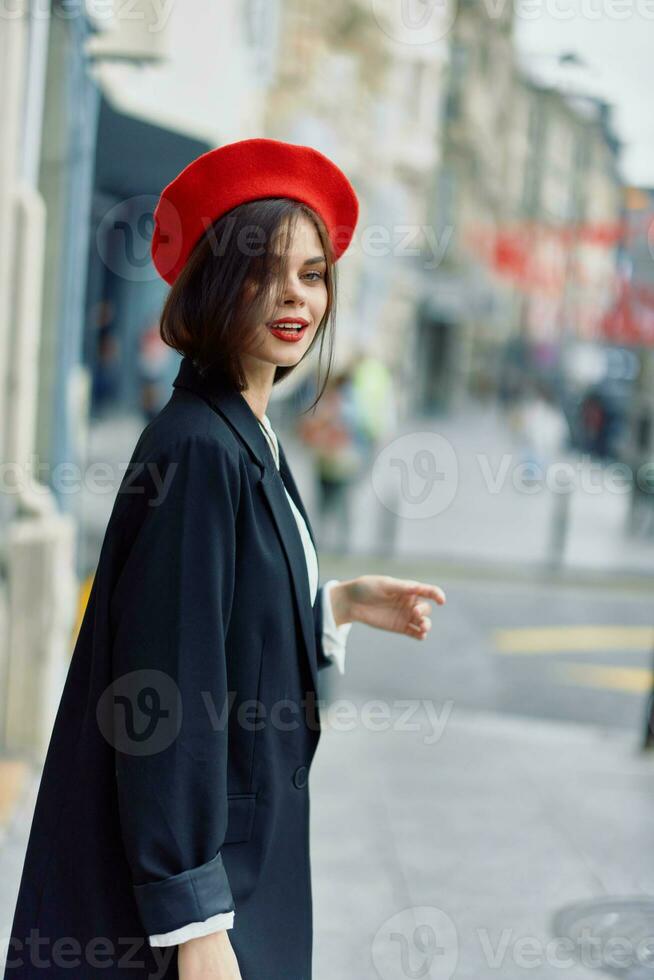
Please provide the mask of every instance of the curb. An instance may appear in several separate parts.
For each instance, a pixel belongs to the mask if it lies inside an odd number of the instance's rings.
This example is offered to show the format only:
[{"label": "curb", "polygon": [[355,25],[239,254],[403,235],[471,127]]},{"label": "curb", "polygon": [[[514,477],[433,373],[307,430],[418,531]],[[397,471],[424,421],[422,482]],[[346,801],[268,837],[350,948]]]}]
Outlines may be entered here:
[{"label": "curb", "polygon": [[464,579],[468,583],[491,581],[498,584],[547,585],[562,587],[583,587],[652,593],[651,572],[617,568],[600,570],[591,567],[567,566],[557,568],[538,563],[493,562],[479,558],[467,561],[455,557],[441,556],[430,559],[423,556],[384,555],[374,552],[359,551],[344,555],[320,550],[321,571],[328,568],[335,577],[353,577],[367,573],[388,574],[415,579],[423,578],[430,582],[436,577],[446,575],[453,579]]}]

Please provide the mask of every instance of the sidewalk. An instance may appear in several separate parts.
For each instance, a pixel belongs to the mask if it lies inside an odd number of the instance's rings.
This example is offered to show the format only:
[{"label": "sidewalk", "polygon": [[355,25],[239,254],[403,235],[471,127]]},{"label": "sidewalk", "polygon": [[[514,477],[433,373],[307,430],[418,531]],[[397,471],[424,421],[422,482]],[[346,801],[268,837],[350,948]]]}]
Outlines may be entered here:
[{"label": "sidewalk", "polygon": [[[416,700],[412,714],[390,702],[392,724],[383,722],[379,711],[366,722],[361,703],[352,702],[347,717],[357,720],[353,728],[334,707],[323,711],[323,735],[311,770],[311,833],[315,936],[314,980],[388,980],[408,976],[458,980],[523,979],[528,962],[531,979],[589,980],[598,973],[572,961],[564,970],[553,959],[564,951],[552,945],[552,917],[567,904],[608,897],[654,896],[654,850],[651,845],[654,757],[640,754],[632,736],[612,730],[463,711],[447,701],[428,707]],[[0,937],[8,936],[36,788],[35,781],[0,852]],[[430,972],[414,972],[422,961],[416,946],[421,936],[428,949],[433,938],[441,950]],[[622,935],[634,936],[634,914],[623,926]],[[619,902],[613,934],[620,934]],[[498,962],[488,959],[499,946]]]},{"label": "sidewalk", "polygon": [[22,798],[29,790],[29,786],[32,776],[31,765],[21,759],[4,757],[0,755],[0,845],[1,847],[7,833],[7,829]]},{"label": "sidewalk", "polygon": [[[370,474],[363,478],[354,491],[351,554],[370,554],[385,550],[389,530],[395,528],[395,557],[503,567],[522,567],[526,570],[550,566],[556,511],[566,496],[551,490],[544,476],[532,492],[521,488],[521,450],[496,406],[484,407],[471,403],[455,416],[405,422],[384,452],[378,453]],[[620,491],[594,461],[583,460],[578,453],[565,452],[560,459],[572,466],[574,489],[570,497],[567,537],[560,570],[610,574],[654,575],[654,537],[626,537],[624,530],[631,494]],[[318,523],[312,460],[305,447],[286,428],[279,431],[294,475],[311,516]],[[403,487],[399,503],[390,511],[380,502],[401,479]],[[431,478],[434,490],[424,494]]]},{"label": "sidewalk", "polygon": [[[16,813],[21,801],[28,793],[33,775],[30,764],[12,753],[3,753],[0,749],[0,850],[3,846],[9,826]],[[0,578],[0,641],[4,654],[9,643],[7,587],[5,580]],[[5,708],[4,701],[5,693],[0,690],[0,720],[2,720]]]},{"label": "sidewalk", "polygon": [[19,785],[14,781],[9,781],[5,787],[5,760],[0,759],[0,783],[7,795],[8,803],[4,811],[0,825],[0,880],[2,884],[0,891],[0,975],[3,967],[2,955],[6,946],[6,940],[10,933],[14,909],[29,831],[39,785],[40,771],[35,765],[24,765]]},{"label": "sidewalk", "polygon": [[[315,942],[315,980],[393,980],[404,976],[484,980],[495,975],[505,980],[559,978],[587,980],[599,974],[572,960],[564,969],[555,959],[566,951],[552,943],[552,917],[567,905],[615,896],[616,922],[601,913],[588,919],[594,935],[633,937],[638,928],[651,937],[654,888],[654,850],[651,845],[654,758],[640,754],[632,737],[612,730],[467,712],[454,706],[448,718],[447,701],[433,707],[446,724],[439,740],[431,743],[426,710],[419,710],[409,719],[417,731],[400,730],[401,707],[392,712],[394,723],[377,732],[360,724],[351,731],[325,727],[311,772]],[[650,898],[649,918],[619,912],[622,897]],[[442,951],[433,957],[419,954],[421,936],[424,950],[434,943]],[[418,969],[431,959],[434,966],[425,973]],[[354,716],[361,721],[360,704]]]}]

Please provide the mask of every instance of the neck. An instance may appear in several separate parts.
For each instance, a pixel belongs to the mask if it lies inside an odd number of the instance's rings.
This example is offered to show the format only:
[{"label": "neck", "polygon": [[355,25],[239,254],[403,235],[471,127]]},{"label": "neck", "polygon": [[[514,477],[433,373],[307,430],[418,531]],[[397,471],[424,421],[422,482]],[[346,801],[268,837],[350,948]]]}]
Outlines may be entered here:
[{"label": "neck", "polygon": [[275,366],[265,362],[259,362],[260,370],[250,370],[246,367],[247,388],[240,394],[245,398],[256,417],[261,421],[266,412],[271,393],[275,370]]}]

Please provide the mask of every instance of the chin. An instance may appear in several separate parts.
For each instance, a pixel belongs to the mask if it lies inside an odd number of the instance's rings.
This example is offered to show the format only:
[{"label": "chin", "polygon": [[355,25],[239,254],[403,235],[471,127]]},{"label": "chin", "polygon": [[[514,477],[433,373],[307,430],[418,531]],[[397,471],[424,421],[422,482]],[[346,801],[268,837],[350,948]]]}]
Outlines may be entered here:
[{"label": "chin", "polygon": [[305,350],[297,352],[290,352],[286,357],[277,357],[272,359],[272,363],[279,367],[295,366],[301,361],[307,351]]},{"label": "chin", "polygon": [[[295,344],[284,344],[285,349],[281,351],[277,350],[270,354],[269,358],[270,362],[280,366],[293,365],[298,363],[306,353],[311,342],[303,340]],[[285,342],[279,341],[280,345]]]}]

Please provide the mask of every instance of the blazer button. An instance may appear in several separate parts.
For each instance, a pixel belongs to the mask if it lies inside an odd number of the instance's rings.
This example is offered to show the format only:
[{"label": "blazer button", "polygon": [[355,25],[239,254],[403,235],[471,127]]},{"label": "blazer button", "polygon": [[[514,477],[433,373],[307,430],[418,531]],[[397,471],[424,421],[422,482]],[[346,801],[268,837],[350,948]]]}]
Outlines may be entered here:
[{"label": "blazer button", "polygon": [[307,785],[308,777],[308,768],[305,766],[299,766],[295,771],[293,775],[293,781],[294,785],[298,788],[302,788]]}]

